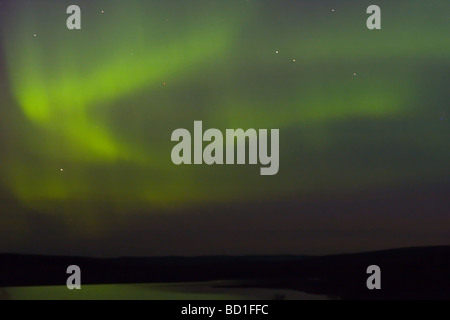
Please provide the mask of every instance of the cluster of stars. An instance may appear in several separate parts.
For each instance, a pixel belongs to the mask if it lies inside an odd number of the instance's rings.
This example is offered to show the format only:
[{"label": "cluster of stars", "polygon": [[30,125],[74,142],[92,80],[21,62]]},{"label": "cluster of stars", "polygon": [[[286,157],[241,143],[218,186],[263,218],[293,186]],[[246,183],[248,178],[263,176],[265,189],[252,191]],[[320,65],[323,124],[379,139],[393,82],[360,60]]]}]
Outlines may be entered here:
[{"label": "cluster of stars", "polygon": [[[275,50],[275,54],[278,55],[279,55],[279,50]],[[355,71],[353,74],[354,78],[355,77],[358,75]],[[294,57],[292,60],[293,64],[294,62],[295,64],[296,60]],[[365,77],[365,75],[362,76]],[[334,9],[333,10],[334,12]]]},{"label": "cluster of stars", "polygon": [[[103,10],[101,10],[100,13],[103,14],[106,12]],[[33,37],[37,37],[37,34],[35,33],[34,32]],[[0,1],[0,7],[2,3]],[[83,7],[84,9],[84,6]]]},{"label": "cluster of stars", "polygon": [[[277,54],[279,54],[279,50],[275,50],[275,54],[279,55]],[[291,62],[294,62],[295,64],[296,60],[295,58],[291,60],[293,61]]]}]

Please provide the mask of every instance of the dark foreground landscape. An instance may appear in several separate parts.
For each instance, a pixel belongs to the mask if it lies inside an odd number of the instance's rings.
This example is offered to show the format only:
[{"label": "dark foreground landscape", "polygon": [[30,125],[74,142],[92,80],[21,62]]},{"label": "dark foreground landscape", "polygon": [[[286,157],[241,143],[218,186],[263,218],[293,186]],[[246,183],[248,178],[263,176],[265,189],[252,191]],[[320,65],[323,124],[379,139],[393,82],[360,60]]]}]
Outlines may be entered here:
[{"label": "dark foreground landscape", "polygon": [[[216,281],[220,280],[231,281],[227,286],[280,289],[288,289],[340,299],[450,299],[450,246],[437,247],[407,248],[365,253],[321,256],[260,256],[238,257],[231,256],[187,257],[123,258],[102,259],[79,257],[45,256],[5,254],[0,255],[0,287],[64,286],[68,276],[65,271],[69,265],[79,265],[82,271],[82,284],[178,283]],[[381,269],[381,290],[368,290],[366,286],[368,275],[366,271],[369,265],[378,265]]]}]

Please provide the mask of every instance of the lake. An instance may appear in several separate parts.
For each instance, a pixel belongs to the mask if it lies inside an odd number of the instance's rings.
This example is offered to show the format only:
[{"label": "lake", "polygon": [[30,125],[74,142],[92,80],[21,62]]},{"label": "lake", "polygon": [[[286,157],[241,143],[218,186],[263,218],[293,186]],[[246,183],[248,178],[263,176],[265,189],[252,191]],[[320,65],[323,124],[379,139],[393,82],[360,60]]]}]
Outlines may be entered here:
[{"label": "lake", "polygon": [[0,288],[0,300],[102,300],[271,300],[275,299],[296,300],[329,300],[328,296],[309,294],[293,290],[279,289],[223,287],[231,282],[203,282],[201,283],[148,284],[122,284],[100,285],[82,285],[81,290],[68,290],[66,286],[19,287]]}]

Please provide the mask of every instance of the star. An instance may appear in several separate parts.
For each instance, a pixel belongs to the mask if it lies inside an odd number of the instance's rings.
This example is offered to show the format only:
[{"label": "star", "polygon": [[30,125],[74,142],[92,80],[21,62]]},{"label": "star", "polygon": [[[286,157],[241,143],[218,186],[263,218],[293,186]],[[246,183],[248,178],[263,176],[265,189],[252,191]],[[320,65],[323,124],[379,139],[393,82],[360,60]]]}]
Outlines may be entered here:
[{"label": "star", "polygon": [[296,59],[291,60],[294,62],[296,62]]},{"label": "star", "polygon": [[358,74],[356,73],[352,74],[355,76]]},{"label": "star", "polygon": [[61,168],[60,171],[63,172],[65,170]]},{"label": "star", "polygon": [[335,9],[332,9],[332,12],[335,12]]},{"label": "star", "polygon": [[280,52],[277,50],[274,52],[277,54]]},{"label": "star", "polygon": [[37,34],[33,34],[34,37],[37,37]]}]

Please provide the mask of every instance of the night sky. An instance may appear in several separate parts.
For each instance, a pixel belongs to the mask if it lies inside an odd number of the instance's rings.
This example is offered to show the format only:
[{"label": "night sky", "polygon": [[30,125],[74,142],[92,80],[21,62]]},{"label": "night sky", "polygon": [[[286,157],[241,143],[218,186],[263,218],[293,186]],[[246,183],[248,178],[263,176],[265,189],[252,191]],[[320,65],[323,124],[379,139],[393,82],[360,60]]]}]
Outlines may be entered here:
[{"label": "night sky", "polygon": [[[139,255],[285,254],[313,254],[351,252],[409,246],[450,244],[450,37],[449,0],[380,1],[233,0],[177,1],[98,0],[92,1],[0,0],[0,252],[90,255],[94,256]],[[193,121],[202,119],[204,128],[280,129],[280,169],[276,176],[260,176],[259,165],[173,165],[171,133],[178,128],[193,130]],[[382,7],[382,30],[368,30],[366,8],[373,3]],[[82,30],[68,30],[66,8],[75,3],[82,9]]]}]

